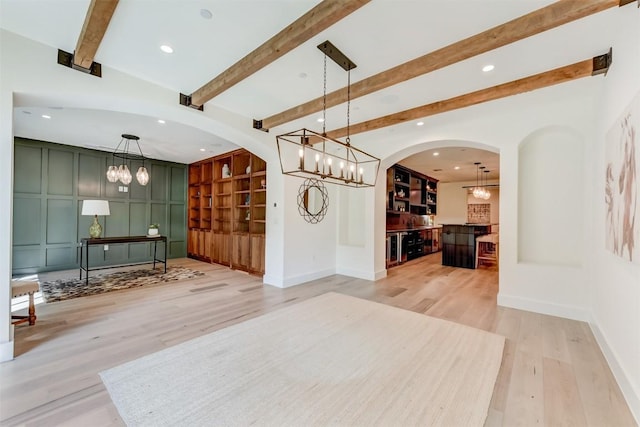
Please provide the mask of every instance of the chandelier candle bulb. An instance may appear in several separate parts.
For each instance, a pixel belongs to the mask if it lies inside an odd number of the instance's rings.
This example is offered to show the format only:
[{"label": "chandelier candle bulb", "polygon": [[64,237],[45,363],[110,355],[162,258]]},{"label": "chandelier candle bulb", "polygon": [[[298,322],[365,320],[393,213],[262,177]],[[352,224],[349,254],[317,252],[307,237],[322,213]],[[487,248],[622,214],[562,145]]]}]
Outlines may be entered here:
[{"label": "chandelier candle bulb", "polygon": [[332,163],[332,158],[329,157],[327,160],[328,170],[328,175],[331,176],[332,174],[332,167],[331,169]]},{"label": "chandelier candle bulb", "polygon": [[364,170],[365,169],[361,168],[359,170],[360,177],[359,178],[359,183],[362,184],[363,182],[363,174]]},{"label": "chandelier candle bulb", "polygon": [[340,178],[343,179],[344,177],[344,162],[341,161],[340,164]]},{"label": "chandelier candle bulb", "polygon": [[320,157],[319,154],[316,154],[315,157],[315,173],[319,173],[319,161]]},{"label": "chandelier candle bulb", "polygon": [[354,174],[355,168],[355,167],[352,163],[352,165],[350,165],[350,180],[353,181],[355,180]]},{"label": "chandelier candle bulb", "polygon": [[304,170],[304,150],[301,148],[299,151],[299,168],[300,170]]}]

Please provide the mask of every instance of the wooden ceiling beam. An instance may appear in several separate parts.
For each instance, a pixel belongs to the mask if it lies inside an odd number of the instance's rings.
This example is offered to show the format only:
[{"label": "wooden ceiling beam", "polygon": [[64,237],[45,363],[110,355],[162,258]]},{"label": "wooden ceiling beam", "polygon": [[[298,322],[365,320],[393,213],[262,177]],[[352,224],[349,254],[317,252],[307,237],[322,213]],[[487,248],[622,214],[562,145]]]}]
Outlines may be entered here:
[{"label": "wooden ceiling beam", "polygon": [[[355,124],[349,127],[349,134],[351,135],[374,130],[462,108],[519,94],[589,76],[606,72],[611,62],[611,53],[593,58],[495,86],[448,99],[417,107],[396,113]],[[347,135],[347,127],[326,132],[328,137],[336,139]]]},{"label": "wooden ceiling beam", "polygon": [[[407,62],[362,80],[351,85],[351,100],[403,82],[478,55],[535,35],[562,25],[616,6],[622,5],[625,0],[561,0],[510,21]],[[266,118],[261,121],[262,130],[266,130],[322,110],[324,105],[322,96]],[[347,102],[347,87],[329,93],[326,97],[326,109]]]},{"label": "wooden ceiling beam", "polygon": [[119,0],[92,0],[89,6],[85,19],[84,24],[77,42],[73,58],[73,64],[84,69],[91,69],[96,53],[105,34]]},{"label": "wooden ceiling beam", "polygon": [[213,98],[305,42],[311,38],[369,2],[371,0],[324,0],[301,17],[206,84],[191,94],[191,104],[195,107],[199,107]]}]

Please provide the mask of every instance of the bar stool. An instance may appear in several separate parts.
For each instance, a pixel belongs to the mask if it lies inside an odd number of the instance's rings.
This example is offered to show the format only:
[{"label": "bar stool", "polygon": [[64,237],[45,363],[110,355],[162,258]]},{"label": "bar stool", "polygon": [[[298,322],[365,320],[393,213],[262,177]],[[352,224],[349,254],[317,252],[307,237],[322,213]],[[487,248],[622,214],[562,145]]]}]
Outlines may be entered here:
[{"label": "bar stool", "polygon": [[22,323],[29,321],[29,325],[34,325],[36,320],[35,310],[34,295],[39,289],[39,284],[35,281],[24,281],[12,280],[11,283],[12,298],[14,298],[28,294],[29,298],[28,316],[20,315],[12,315],[12,324],[16,325]]},{"label": "bar stool", "polygon": [[499,260],[499,238],[498,234],[488,234],[476,238],[475,263],[475,268],[478,268],[479,262],[482,261],[486,261],[494,263],[498,266]]}]

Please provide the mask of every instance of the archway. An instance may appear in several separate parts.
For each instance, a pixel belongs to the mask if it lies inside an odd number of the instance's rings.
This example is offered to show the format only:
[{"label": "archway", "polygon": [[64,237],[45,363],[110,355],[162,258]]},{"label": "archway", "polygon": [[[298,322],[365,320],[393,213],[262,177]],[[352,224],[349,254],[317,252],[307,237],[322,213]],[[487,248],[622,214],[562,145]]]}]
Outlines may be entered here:
[{"label": "archway", "polygon": [[[499,157],[500,149],[496,146],[468,140],[436,140],[413,145],[400,150],[385,158],[381,162],[381,170],[376,188],[376,223],[389,225],[388,218],[396,213],[389,213],[387,179],[387,169],[397,164],[407,166],[421,174],[438,179],[439,175],[438,169],[418,170],[417,164],[407,160],[427,155],[430,159],[432,154],[438,154],[459,153],[459,166],[455,168],[457,173],[460,168],[459,179],[452,178],[450,174],[438,184],[438,209],[435,215],[435,226],[444,223],[457,223],[462,224],[479,221],[468,220],[468,208],[482,206],[491,223],[495,224],[492,231],[497,233],[499,222],[501,201],[499,195]],[[483,160],[477,153],[485,153],[490,157],[495,158],[495,168],[492,172],[492,177],[490,183],[493,194],[490,200],[479,200],[470,195],[470,190],[476,183],[476,161]],[[381,260],[386,268],[387,262],[387,227],[381,227],[376,233],[375,242],[376,261]],[[455,207],[447,210],[447,215],[440,214],[441,198],[443,203],[456,203]],[[448,159],[439,158],[446,164],[451,164]],[[430,164],[437,164],[438,160],[433,160]],[[391,224],[391,230],[395,230],[396,226]],[[416,224],[412,223],[411,228]]]}]

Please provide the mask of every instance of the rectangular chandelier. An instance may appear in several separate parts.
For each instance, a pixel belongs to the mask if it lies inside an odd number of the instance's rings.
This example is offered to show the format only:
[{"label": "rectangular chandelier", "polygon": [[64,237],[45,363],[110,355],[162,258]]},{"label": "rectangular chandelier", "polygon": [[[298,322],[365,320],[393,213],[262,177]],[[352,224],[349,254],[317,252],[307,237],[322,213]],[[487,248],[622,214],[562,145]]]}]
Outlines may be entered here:
[{"label": "rectangular chandelier", "polygon": [[370,187],[375,186],[380,162],[377,158],[344,142],[324,136],[319,133],[304,128],[296,131],[276,136],[282,173],[307,178],[320,178],[328,182],[353,187]]}]

